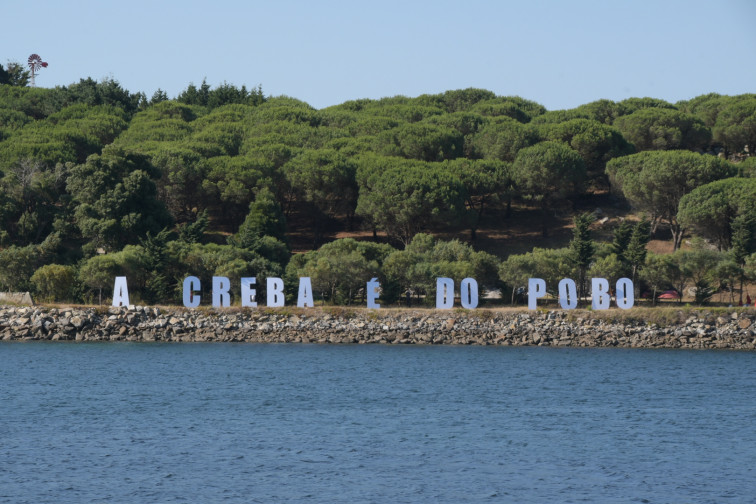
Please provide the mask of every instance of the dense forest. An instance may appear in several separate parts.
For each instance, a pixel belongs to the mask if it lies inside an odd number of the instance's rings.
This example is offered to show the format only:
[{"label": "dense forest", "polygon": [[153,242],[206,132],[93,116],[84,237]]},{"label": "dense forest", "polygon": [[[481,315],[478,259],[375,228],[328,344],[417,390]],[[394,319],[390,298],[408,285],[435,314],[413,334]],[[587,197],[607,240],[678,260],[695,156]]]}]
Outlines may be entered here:
[{"label": "dense forest", "polygon": [[[0,290],[30,291],[41,301],[100,302],[112,293],[114,276],[127,276],[133,302],[178,304],[182,279],[194,274],[208,290],[213,276],[226,276],[237,287],[242,276],[255,276],[262,292],[266,276],[282,277],[293,295],[299,276],[310,276],[319,302],[345,304],[362,301],[365,282],[375,276],[382,282],[382,304],[396,303],[409,293],[419,302],[435,291],[435,277],[476,278],[485,290],[502,289],[501,303],[515,302],[528,277],[543,277],[554,290],[560,277],[576,278],[583,293],[590,277],[633,278],[639,293],[688,290],[702,304],[719,291],[727,302],[740,303],[756,272],[756,146],[756,94],[733,96],[710,94],[673,104],[654,98],[595,101],[570,110],[549,111],[534,101],[478,89],[453,90],[441,94],[357,100],[318,110],[295,98],[266,96],[260,87],[190,85],[173,100],[160,90],[151,97],[125,90],[116,81],[84,79],[68,86],[49,89],[28,87],[28,76],[19,66],[0,68]],[[482,226],[505,230],[522,218],[544,238],[559,224],[558,216],[568,216],[572,238],[561,246],[508,249],[506,242],[494,250],[479,246]],[[612,222],[606,240],[594,238],[600,214],[584,212],[599,198],[623,208],[626,216]],[[646,247],[653,237],[670,241],[672,253],[655,254]]]}]

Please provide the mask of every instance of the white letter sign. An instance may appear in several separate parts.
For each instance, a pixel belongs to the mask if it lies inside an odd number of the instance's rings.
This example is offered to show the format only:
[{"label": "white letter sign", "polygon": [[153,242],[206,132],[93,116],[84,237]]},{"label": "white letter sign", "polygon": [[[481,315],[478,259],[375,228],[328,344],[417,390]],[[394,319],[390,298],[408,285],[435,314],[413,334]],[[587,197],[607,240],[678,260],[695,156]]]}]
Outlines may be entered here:
[{"label": "white letter sign", "polygon": [[478,286],[477,281],[471,278],[466,278],[462,280],[460,288],[460,294],[462,307],[468,309],[473,309],[477,307],[478,303]]},{"label": "white letter sign", "polygon": [[229,292],[230,286],[230,280],[226,277],[214,277],[212,279],[212,306],[216,308],[230,306],[230,296]]},{"label": "white letter sign", "polygon": [[627,278],[620,278],[616,285],[616,303],[619,308],[624,309],[629,309],[633,307],[634,303],[634,289],[632,281]]},{"label": "white letter sign", "polygon": [[183,303],[186,308],[195,308],[199,306],[201,300],[201,296],[194,294],[200,290],[200,279],[194,276],[185,277],[183,284]]},{"label": "white letter sign", "polygon": [[283,307],[285,300],[283,292],[284,286],[282,278],[269,277],[267,280],[267,307]]},{"label": "white letter sign", "polygon": [[545,296],[546,292],[546,284],[545,280],[538,278],[529,278],[528,283],[528,310],[535,310],[537,307],[537,299]]},{"label": "white letter sign", "polygon": [[560,281],[558,286],[560,306],[564,309],[573,309],[577,307],[578,301],[576,285],[573,279],[564,278]]},{"label": "white letter sign", "polygon": [[372,278],[367,284],[366,289],[367,307],[371,309],[380,309],[380,304],[376,303],[376,299],[380,296],[380,284],[376,278]]},{"label": "white letter sign", "polygon": [[454,299],[454,283],[452,279],[440,277],[441,278],[437,278],[436,307],[438,309],[450,309],[453,307]]},{"label": "white letter sign", "polygon": [[595,310],[605,310],[609,308],[611,299],[609,293],[609,281],[603,278],[592,278],[592,308]]},{"label": "white letter sign", "polygon": [[113,298],[112,303],[112,307],[129,306],[129,297],[127,284],[127,280],[125,276],[115,277]]},{"label": "white letter sign", "polygon": [[314,301],[312,292],[311,281],[310,277],[300,277],[299,288],[297,303],[297,307],[303,308],[304,307],[314,307]]},{"label": "white letter sign", "polygon": [[252,288],[256,282],[256,277],[246,277],[241,279],[241,305],[244,307],[257,307],[256,298],[256,289]]}]

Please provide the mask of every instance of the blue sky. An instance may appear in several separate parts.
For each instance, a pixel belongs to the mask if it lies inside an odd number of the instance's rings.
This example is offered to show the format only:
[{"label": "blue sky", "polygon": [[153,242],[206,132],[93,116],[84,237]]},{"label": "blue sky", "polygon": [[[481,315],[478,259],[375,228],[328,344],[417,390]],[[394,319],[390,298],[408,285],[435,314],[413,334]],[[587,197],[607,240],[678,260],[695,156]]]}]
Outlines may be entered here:
[{"label": "blue sky", "polygon": [[674,102],[710,92],[731,95],[756,91],[756,28],[756,2],[749,0],[698,1],[594,0],[550,1],[429,1],[234,1],[230,0],[163,2],[159,0],[97,1],[4,0],[0,9],[0,63],[25,62],[31,53],[37,53],[50,64],[37,75],[38,87],[68,85],[86,77],[115,79],[131,92],[143,91],[149,96],[160,87],[173,98],[191,83],[199,85],[205,77],[212,88],[223,82],[250,87],[261,85],[266,95],[289,95],[320,109],[352,99],[400,95],[413,96],[469,87],[484,88],[503,96],[516,95],[541,103],[549,110],[571,108],[594,100],[649,96]]}]

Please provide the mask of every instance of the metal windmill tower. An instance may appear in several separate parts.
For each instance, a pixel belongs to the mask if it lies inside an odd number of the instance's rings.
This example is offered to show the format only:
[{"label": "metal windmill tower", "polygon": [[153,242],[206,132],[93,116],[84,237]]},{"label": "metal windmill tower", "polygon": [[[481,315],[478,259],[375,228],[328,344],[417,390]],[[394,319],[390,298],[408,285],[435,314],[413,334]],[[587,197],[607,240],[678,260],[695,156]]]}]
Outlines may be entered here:
[{"label": "metal windmill tower", "polygon": [[31,87],[35,87],[35,75],[37,71],[48,66],[48,63],[41,60],[41,57],[37,54],[31,54],[28,59],[28,65],[31,71]]}]

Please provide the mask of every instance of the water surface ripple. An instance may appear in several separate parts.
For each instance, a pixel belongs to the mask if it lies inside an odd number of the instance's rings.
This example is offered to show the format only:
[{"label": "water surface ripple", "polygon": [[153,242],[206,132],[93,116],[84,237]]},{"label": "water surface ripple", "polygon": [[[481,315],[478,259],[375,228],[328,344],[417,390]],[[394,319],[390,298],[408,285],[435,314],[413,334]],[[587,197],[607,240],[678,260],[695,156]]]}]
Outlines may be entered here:
[{"label": "water surface ripple", "polygon": [[263,345],[259,344],[112,344],[4,343],[0,345],[0,503],[132,503],[137,502],[246,503],[464,503],[469,502],[562,503],[756,503],[756,353],[700,351],[483,347]]}]

